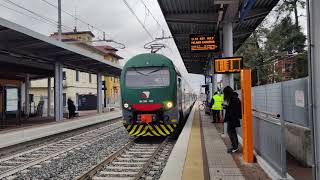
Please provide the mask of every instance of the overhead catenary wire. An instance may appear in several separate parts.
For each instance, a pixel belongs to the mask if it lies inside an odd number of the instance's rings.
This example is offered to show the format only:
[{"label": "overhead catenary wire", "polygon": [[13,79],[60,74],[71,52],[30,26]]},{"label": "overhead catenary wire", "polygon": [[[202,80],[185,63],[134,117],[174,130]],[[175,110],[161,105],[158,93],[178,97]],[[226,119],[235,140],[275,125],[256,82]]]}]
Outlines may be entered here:
[{"label": "overhead catenary wire", "polygon": [[144,6],[145,8],[154,20],[157,24],[162,30],[163,32],[164,30],[159,22],[154,16],[151,11],[147,6],[143,0],[140,0],[140,1]]},{"label": "overhead catenary wire", "polygon": [[[26,11],[29,13],[33,14],[33,15],[38,17],[44,20],[57,25],[58,24],[57,21],[54,20],[44,16],[33,11],[22,6],[21,5],[14,2],[10,0],[2,0],[5,2],[12,5],[13,6],[17,7]],[[64,28],[69,29],[73,29],[67,26],[63,25]]]},{"label": "overhead catenary wire", "polygon": [[[88,26],[89,30],[91,28],[101,32],[106,35],[110,38],[113,38],[103,30],[99,28],[94,26],[82,19],[63,9],[61,9],[62,12],[72,17],[76,20]],[[47,4],[57,9],[58,9],[58,6],[46,0],[40,0]]]},{"label": "overhead catenary wire", "polygon": [[152,35],[143,23],[139,18],[132,8],[131,7],[126,0],[122,0],[126,6],[139,23],[149,36],[152,40],[154,39]]},{"label": "overhead catenary wire", "polygon": [[[144,1],[145,0],[140,0],[140,1],[143,5],[150,16],[151,16],[158,26],[159,27],[160,27],[162,32],[163,40],[166,40],[167,45],[168,43],[168,48],[171,55],[175,58],[176,58],[176,54],[175,56],[170,46],[170,44],[167,40],[169,39],[167,38],[165,38],[163,33],[164,33],[165,30],[164,29],[157,19],[155,17],[152,12],[148,7]],[[161,48],[161,52],[164,54],[163,50]],[[158,38],[158,40],[161,40],[161,38]]]},{"label": "overhead catenary wire", "polygon": [[35,17],[30,15],[31,14],[27,14],[23,12],[12,8],[3,4],[0,4],[0,6],[12,11],[13,11],[24,16],[26,16],[34,19],[40,22],[41,22],[45,23],[54,27],[56,27],[56,24],[46,21],[42,20],[44,19],[39,19]]}]

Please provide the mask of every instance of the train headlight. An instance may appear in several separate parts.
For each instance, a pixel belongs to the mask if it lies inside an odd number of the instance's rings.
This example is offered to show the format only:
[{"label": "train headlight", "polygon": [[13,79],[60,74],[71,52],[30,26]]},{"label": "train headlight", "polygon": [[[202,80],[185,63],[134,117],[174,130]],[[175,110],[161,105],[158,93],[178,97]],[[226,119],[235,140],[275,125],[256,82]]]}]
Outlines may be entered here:
[{"label": "train headlight", "polygon": [[128,103],[124,103],[123,107],[124,105],[124,108],[129,108],[129,104]]},{"label": "train headlight", "polygon": [[166,104],[166,107],[169,109],[173,107],[173,103],[170,101],[169,100]]}]

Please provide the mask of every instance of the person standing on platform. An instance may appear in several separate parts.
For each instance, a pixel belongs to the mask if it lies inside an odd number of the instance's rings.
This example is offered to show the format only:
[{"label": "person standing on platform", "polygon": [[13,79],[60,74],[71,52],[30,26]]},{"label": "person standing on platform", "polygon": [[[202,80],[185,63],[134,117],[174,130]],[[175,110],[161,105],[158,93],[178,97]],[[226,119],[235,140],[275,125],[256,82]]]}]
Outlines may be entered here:
[{"label": "person standing on platform", "polygon": [[211,103],[210,101],[212,111],[213,119],[212,123],[215,123],[220,121],[221,114],[220,116],[220,114],[223,108],[222,104],[223,102],[223,100],[218,92],[215,92],[211,100]]},{"label": "person standing on platform", "polygon": [[225,100],[225,104],[224,107],[226,110],[224,121],[225,122],[227,122],[227,132],[231,142],[232,146],[229,150],[228,148],[228,153],[234,153],[238,151],[239,151],[239,143],[236,130],[237,127],[240,127],[240,119],[242,118],[241,103],[239,98],[238,97],[238,93],[234,92],[232,88],[228,86],[223,89],[223,91]]},{"label": "person standing on platform", "polygon": [[67,102],[69,114],[69,119],[73,118],[74,116],[75,118],[75,112],[76,108],[73,101],[72,102],[71,98],[68,98]]}]

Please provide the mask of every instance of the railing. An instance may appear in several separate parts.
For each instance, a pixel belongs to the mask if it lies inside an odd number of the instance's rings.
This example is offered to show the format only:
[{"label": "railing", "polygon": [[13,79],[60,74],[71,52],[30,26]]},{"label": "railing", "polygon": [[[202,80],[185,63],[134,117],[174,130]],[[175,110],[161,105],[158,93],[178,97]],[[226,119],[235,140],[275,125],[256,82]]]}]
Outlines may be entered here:
[{"label": "railing", "polygon": [[287,178],[287,167],[286,154],[285,131],[285,122],[280,118],[280,114],[277,114],[269,112],[259,110],[255,109],[252,109],[253,113],[253,121],[254,141],[254,145],[256,150],[261,156],[265,160],[277,171],[282,178]]}]

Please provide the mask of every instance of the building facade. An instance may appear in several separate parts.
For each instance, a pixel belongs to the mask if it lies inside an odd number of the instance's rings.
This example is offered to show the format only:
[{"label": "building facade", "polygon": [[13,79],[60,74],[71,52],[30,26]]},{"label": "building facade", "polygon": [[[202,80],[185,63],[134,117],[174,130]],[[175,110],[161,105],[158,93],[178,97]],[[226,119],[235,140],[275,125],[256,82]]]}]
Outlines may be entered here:
[{"label": "building facade", "polygon": [[[97,95],[97,75],[79,71],[77,71],[64,68],[63,71],[63,102],[66,111],[67,107],[67,99],[70,98],[75,102],[76,107],[80,106],[79,105],[79,97],[89,95]],[[100,56],[106,60],[114,63],[119,64],[119,60],[122,59],[120,56],[116,55],[116,49],[110,46],[93,46],[92,43],[94,36],[90,31],[76,31],[70,32],[62,33],[62,39],[65,43],[73,45],[85,50],[89,51],[95,54]],[[34,98],[34,102],[31,108],[31,111],[35,111],[36,106],[40,101],[44,101],[45,105],[44,106],[45,109],[44,112],[48,112],[46,110],[47,105],[46,105],[48,97],[48,79],[43,79],[41,80],[36,80],[31,82],[30,94],[32,94]],[[105,105],[112,103],[116,103],[119,98],[119,77],[109,76],[104,76],[104,82],[105,92],[103,96]],[[49,36],[58,40],[58,33],[54,33]],[[52,77],[51,82],[51,87],[53,88],[54,84],[54,81]],[[53,89],[51,91],[51,99],[53,99],[53,93],[54,95]],[[51,108],[52,106],[51,112],[53,115],[53,101],[52,101]]]},{"label": "building facade", "polygon": [[[113,104],[118,102],[120,97],[120,77],[116,76],[105,76],[104,79],[106,89],[105,90],[105,103],[108,104]],[[116,64],[120,64],[119,61],[119,60],[124,59],[116,54],[116,53],[118,50],[110,46],[94,46],[98,49],[105,53],[104,58],[106,60],[112,62]]]}]

